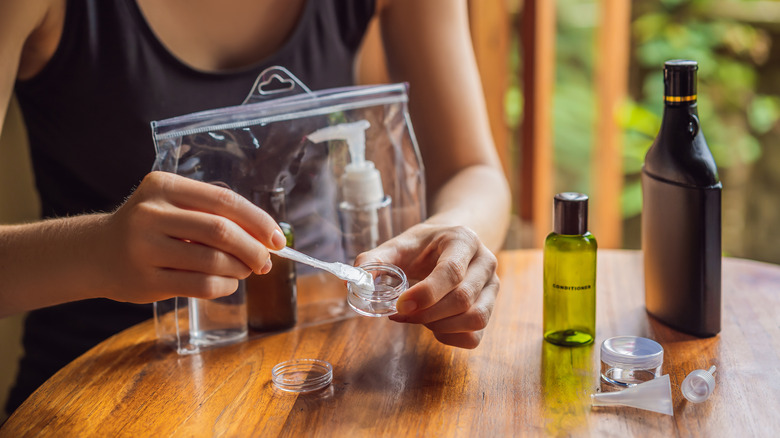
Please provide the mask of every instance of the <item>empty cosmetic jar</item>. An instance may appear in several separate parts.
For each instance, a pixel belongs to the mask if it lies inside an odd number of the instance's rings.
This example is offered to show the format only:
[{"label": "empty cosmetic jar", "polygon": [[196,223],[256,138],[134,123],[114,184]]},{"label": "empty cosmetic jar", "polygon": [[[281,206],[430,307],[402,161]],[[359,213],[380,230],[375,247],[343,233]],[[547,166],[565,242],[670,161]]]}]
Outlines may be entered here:
[{"label": "empty cosmetic jar", "polygon": [[296,359],[277,364],[272,370],[272,381],[277,388],[283,391],[297,393],[306,393],[316,391],[326,387],[331,384],[333,376],[333,369],[331,364],[326,361],[315,359]]},{"label": "empty cosmetic jar", "polygon": [[601,344],[601,380],[608,388],[617,389],[624,389],[653,379],[662,375],[663,349],[661,345],[650,339],[634,336],[620,336],[607,339]]},{"label": "empty cosmetic jar", "polygon": [[354,283],[348,283],[348,303],[353,310],[361,315],[375,317],[387,316],[397,313],[396,304],[398,298],[408,287],[408,282],[405,273],[395,265],[383,263],[370,263],[359,266],[373,276],[374,290],[363,288]]}]

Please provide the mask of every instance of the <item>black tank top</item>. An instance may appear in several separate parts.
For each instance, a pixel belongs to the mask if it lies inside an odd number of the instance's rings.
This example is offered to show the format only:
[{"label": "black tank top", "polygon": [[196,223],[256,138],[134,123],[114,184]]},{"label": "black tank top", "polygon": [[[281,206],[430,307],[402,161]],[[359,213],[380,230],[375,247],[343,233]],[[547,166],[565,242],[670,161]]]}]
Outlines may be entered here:
[{"label": "black tank top", "polygon": [[[134,0],[68,0],[63,34],[54,56],[39,74],[29,80],[17,82],[15,89],[28,131],[35,181],[41,200],[43,218],[115,210],[151,169],[154,159],[154,149],[149,122],[202,110],[241,104],[261,70],[273,65],[285,66],[313,90],[353,84],[354,57],[375,7],[374,0],[307,0],[300,18],[292,34],[279,50],[256,65],[225,73],[202,72],[189,67],[170,53],[155,36]],[[30,312],[26,320],[23,342],[25,353],[20,363],[20,371],[6,407],[10,414],[33,391],[56,371],[96,344],[113,334],[151,317],[151,307],[98,299],[69,303]]]}]

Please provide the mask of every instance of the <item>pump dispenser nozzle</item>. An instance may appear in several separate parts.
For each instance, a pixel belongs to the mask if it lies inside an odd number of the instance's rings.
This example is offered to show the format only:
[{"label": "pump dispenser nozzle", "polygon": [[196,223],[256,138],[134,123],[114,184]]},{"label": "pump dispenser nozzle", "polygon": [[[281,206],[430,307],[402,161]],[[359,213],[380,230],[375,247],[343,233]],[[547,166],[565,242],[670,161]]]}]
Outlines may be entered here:
[{"label": "pump dispenser nozzle", "polygon": [[322,128],[307,136],[309,140],[316,143],[333,140],[345,140],[348,146],[350,155],[350,163],[346,166],[344,175],[342,177],[342,188],[344,201],[354,206],[362,206],[381,202],[384,196],[380,172],[375,167],[373,162],[365,160],[365,131],[371,126],[367,119],[351,123],[346,123]]},{"label": "pump dispenser nozzle", "polygon": [[339,124],[322,128],[306,136],[309,140],[316,143],[333,140],[342,140],[346,142],[350,152],[350,163],[345,166],[345,171],[341,178],[342,200],[340,207],[343,228],[345,235],[345,245],[348,258],[353,259],[359,253],[373,248],[391,236],[389,213],[390,198],[384,194],[380,172],[375,168],[374,163],[365,159],[366,149],[365,131],[371,126],[367,120],[361,120],[356,122]]},{"label": "pump dispenser nozzle", "polygon": [[[346,141],[350,152],[351,164],[357,167],[363,166],[365,162],[365,131],[370,127],[370,123],[366,120],[361,120],[356,122],[339,124],[322,128],[306,136],[309,140],[315,143],[332,140],[342,140]],[[369,164],[373,167],[373,163]]]}]

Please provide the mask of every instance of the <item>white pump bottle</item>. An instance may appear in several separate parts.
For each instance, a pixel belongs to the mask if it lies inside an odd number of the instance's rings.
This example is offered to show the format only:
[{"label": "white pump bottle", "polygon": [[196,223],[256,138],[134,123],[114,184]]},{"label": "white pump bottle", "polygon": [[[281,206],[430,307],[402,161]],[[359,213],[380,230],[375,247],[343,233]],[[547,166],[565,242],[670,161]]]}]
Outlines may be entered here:
[{"label": "white pump bottle", "polygon": [[367,120],[361,120],[356,122],[340,124],[323,128],[307,136],[310,141],[317,143],[325,141],[338,140],[346,141],[350,155],[350,163],[346,165],[344,173],[341,177],[342,201],[339,206],[347,258],[351,261],[360,253],[372,249],[392,236],[392,229],[390,217],[391,198],[384,194],[381,175],[372,162],[365,159],[365,131],[371,126]]}]

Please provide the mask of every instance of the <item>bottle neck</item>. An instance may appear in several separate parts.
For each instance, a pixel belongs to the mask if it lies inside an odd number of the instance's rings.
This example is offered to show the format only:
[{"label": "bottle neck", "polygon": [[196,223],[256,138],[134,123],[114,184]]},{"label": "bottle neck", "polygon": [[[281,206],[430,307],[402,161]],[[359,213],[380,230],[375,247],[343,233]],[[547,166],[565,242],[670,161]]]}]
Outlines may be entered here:
[{"label": "bottle neck", "polygon": [[697,116],[694,118],[698,119],[698,106],[697,101],[695,99],[688,101],[671,101],[665,100],[664,105],[664,109],[662,119],[662,125],[673,126],[680,124],[681,126],[674,128],[678,133],[680,129],[685,131],[689,130],[692,119],[691,116]]},{"label": "bottle neck", "polygon": [[701,131],[697,107],[697,63],[689,60],[673,60],[665,62],[664,73],[664,111],[661,125],[658,135],[647,153],[642,172],[647,176],[669,183],[674,183],[688,187],[707,188],[719,186],[716,164]]},{"label": "bottle neck", "polygon": [[687,101],[671,101],[666,99],[673,98],[680,98],[673,96],[669,97],[665,96],[664,99],[664,108],[679,108],[684,109],[691,108],[695,109],[698,108],[698,100],[694,99]]},{"label": "bottle neck", "polygon": [[664,67],[664,102],[668,104],[686,104],[697,101],[697,64],[693,61],[683,60],[667,61]]},{"label": "bottle neck", "polygon": [[664,95],[664,102],[665,106],[696,106],[697,101],[697,97],[696,93],[691,95]]},{"label": "bottle neck", "polygon": [[658,134],[647,154],[643,168],[643,172],[655,178],[691,187],[713,187],[719,183],[716,164],[702,133],[698,113],[698,107],[696,99],[669,99],[665,96],[665,103],[661,126]]}]

